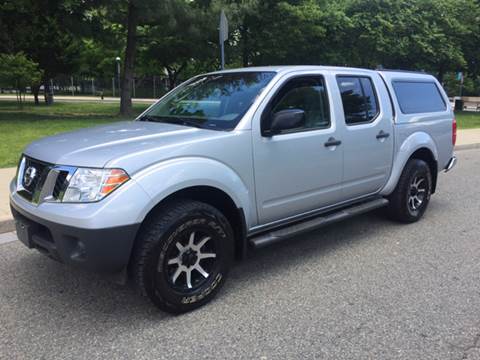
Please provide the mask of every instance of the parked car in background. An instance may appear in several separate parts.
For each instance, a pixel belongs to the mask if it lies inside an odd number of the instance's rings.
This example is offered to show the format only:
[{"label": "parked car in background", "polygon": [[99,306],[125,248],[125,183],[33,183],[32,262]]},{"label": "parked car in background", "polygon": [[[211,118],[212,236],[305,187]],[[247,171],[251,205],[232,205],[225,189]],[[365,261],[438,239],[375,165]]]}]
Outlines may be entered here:
[{"label": "parked car in background", "polygon": [[19,238],[26,245],[62,262],[96,271],[128,274],[139,289],[161,309],[171,312],[186,312],[208,302],[222,286],[234,258],[243,258],[249,249],[262,247],[281,240],[295,241],[295,235],[383,206],[392,218],[409,224],[422,217],[436,188],[438,172],[452,169],[456,161],[453,151],[456,134],[456,123],[447,96],[436,79],[424,73],[315,66],[283,66],[229,70],[197,76],[173,90],[133,121],[97,127],[50,137],[34,142],[25,149],[19,165],[17,178],[11,183],[10,200]]}]

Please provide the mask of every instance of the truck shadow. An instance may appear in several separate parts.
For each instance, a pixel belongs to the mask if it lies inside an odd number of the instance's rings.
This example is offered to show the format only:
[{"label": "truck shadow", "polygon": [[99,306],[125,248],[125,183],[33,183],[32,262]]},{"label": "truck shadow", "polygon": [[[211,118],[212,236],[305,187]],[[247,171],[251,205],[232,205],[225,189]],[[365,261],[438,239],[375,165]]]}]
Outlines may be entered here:
[{"label": "truck shadow", "polygon": [[[12,306],[21,304],[15,320],[20,323],[39,313],[50,319],[49,323],[41,326],[63,326],[69,321],[75,318],[75,329],[80,330],[95,331],[95,324],[113,323],[125,327],[124,332],[130,327],[140,323],[144,326],[158,326],[159,322],[182,321],[177,317],[166,314],[158,310],[146,299],[139,296],[131,286],[121,286],[110,282],[101,276],[62,265],[51,260],[42,255],[24,249],[20,243],[9,245],[15,247],[20,256],[9,258],[4,265],[8,272],[2,276],[8,279],[0,284],[1,292],[8,295]],[[242,292],[283,272],[289,272],[297,266],[316,266],[319,258],[326,258],[345,248],[357,246],[363,242],[385,241],[392,229],[404,226],[385,219],[381,212],[377,211],[331,225],[249,254],[244,261],[236,263],[224,288],[216,299],[208,305],[198,310],[180,317],[181,319],[201,317],[204,311],[213,312],[223,307],[229,307],[228,303]],[[432,206],[431,216],[439,209]]]}]

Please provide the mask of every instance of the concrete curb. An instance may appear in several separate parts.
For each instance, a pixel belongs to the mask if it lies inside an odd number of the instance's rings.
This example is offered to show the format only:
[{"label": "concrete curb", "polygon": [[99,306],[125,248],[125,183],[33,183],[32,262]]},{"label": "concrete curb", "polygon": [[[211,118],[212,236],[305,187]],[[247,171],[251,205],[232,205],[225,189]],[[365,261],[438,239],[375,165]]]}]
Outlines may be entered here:
[{"label": "concrete curb", "polygon": [[[14,231],[15,229],[15,223],[13,219],[7,219],[0,219],[0,234]],[[480,143],[475,143],[471,144],[459,145],[455,146],[455,151],[460,151],[474,149],[479,149],[480,147]]]},{"label": "concrete curb", "polygon": [[476,149],[480,148],[480,143],[472,143],[474,144],[469,144],[459,145],[455,146],[455,150],[458,151],[474,149]]},{"label": "concrete curb", "polygon": [[15,229],[15,223],[13,219],[3,219],[1,220],[0,221],[0,234],[14,231]]}]

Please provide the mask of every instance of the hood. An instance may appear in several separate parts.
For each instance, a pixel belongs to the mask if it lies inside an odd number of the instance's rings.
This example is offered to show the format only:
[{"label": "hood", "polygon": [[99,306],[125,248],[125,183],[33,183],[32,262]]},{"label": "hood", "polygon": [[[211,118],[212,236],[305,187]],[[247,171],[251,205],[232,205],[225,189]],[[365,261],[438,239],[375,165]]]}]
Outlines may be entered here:
[{"label": "hood", "polygon": [[197,141],[203,138],[211,138],[222,134],[222,131],[207,130],[171,124],[150,122],[128,121],[74,131],[44,138],[30,144],[25,151],[25,155],[43,161],[59,165],[64,165],[88,167],[105,167],[109,161],[131,155],[164,147],[171,148],[176,144],[184,144]]}]

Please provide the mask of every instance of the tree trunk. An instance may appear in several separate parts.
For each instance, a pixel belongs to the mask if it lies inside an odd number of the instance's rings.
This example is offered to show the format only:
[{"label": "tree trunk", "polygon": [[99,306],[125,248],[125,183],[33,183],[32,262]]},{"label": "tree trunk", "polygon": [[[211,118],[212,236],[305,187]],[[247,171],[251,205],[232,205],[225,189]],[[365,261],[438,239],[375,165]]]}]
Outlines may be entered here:
[{"label": "tree trunk", "polygon": [[443,80],[445,72],[445,70],[443,64],[442,64],[439,69],[437,75],[437,80],[442,84],[443,84]]},{"label": "tree trunk", "polygon": [[121,80],[121,87],[120,91],[121,95],[120,104],[120,111],[121,115],[130,116],[132,115],[132,104],[131,93],[134,71],[137,36],[136,38],[138,19],[138,10],[131,0],[128,7],[127,32],[127,40],[124,63],[124,69]]},{"label": "tree trunk", "polygon": [[179,74],[184,70],[187,64],[185,61],[178,69],[169,66],[165,66],[166,71],[167,69],[168,79],[168,89],[171,90],[175,88],[176,87]]},{"label": "tree trunk", "polygon": [[53,103],[53,99],[52,90],[50,86],[50,84],[48,80],[45,80],[44,85],[44,97],[46,105],[52,105]]},{"label": "tree trunk", "polygon": [[49,87],[48,80],[45,80],[43,86],[44,84],[44,100],[47,105],[48,103],[48,98],[47,96]]},{"label": "tree trunk", "polygon": [[31,87],[34,98],[35,105],[39,105],[39,94],[40,86],[38,85],[32,85]]},{"label": "tree trunk", "polygon": [[168,76],[168,89],[169,91],[173,89],[175,86],[174,70],[169,67],[166,67],[167,72]]}]

